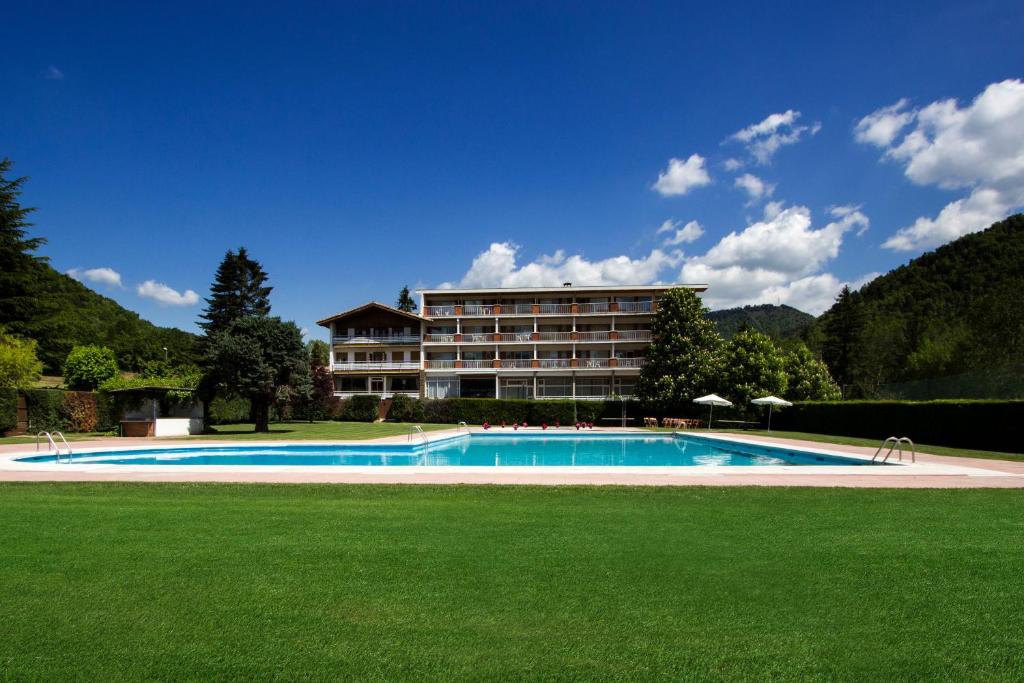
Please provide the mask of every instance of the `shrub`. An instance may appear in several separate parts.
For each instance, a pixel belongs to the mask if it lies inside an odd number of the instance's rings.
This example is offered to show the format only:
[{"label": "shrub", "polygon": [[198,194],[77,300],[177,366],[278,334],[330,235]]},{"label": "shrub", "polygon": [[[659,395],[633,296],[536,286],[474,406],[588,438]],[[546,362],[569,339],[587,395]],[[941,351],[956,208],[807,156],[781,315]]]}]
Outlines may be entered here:
[{"label": "shrub", "polygon": [[39,378],[43,367],[36,354],[37,344],[35,340],[29,339],[22,339],[5,334],[0,330],[0,387],[6,388],[23,389],[31,387]]},{"label": "shrub", "polygon": [[217,396],[207,407],[206,416],[209,425],[246,423],[250,421],[250,402],[247,398],[235,396]]},{"label": "shrub", "polygon": [[375,395],[356,395],[349,399],[340,418],[345,421],[368,422],[373,422],[378,418],[380,402],[380,397]]},{"label": "shrub", "polygon": [[109,348],[92,345],[74,347],[68,355],[64,365],[64,376],[65,382],[71,389],[86,390],[94,390],[106,381],[118,376],[119,372],[116,358],[113,351]]},{"label": "shrub", "polygon": [[0,435],[17,427],[17,417],[18,393],[16,389],[0,388]]},{"label": "shrub", "polygon": [[[397,412],[394,403],[388,418],[398,421],[419,421],[448,424],[464,421],[469,424],[481,424],[485,421],[495,425],[502,423],[527,422],[532,425],[539,425],[543,423],[569,425],[575,421],[598,422],[601,416],[607,414],[615,418],[621,414],[621,404],[617,402],[554,400],[495,399],[483,398],[409,399],[408,413],[403,406]],[[410,418],[400,417],[407,414],[415,416]],[[611,404],[614,414],[609,413]]]},{"label": "shrub", "polygon": [[392,399],[391,405],[388,415],[388,420],[399,422],[420,422],[424,421],[424,412],[423,407],[420,401],[404,394],[397,394]]},{"label": "shrub", "polygon": [[917,443],[1020,453],[1024,442],[1024,400],[941,400],[937,401],[869,401],[803,402],[775,413],[772,426],[777,429],[834,435],[870,438],[881,440],[890,436],[908,436]]},{"label": "shrub", "polygon": [[61,406],[63,402],[63,391],[51,389],[32,389],[25,392],[28,414],[29,430],[34,433],[41,431],[62,431],[67,430],[67,426],[61,414]]},{"label": "shrub", "polygon": [[96,395],[91,392],[63,391],[63,398],[59,410],[60,416],[68,431],[75,432],[90,432],[96,429],[98,422],[97,402]]},{"label": "shrub", "polygon": [[105,392],[99,392],[95,393],[96,403],[97,422],[95,427],[96,431],[105,432],[118,432],[120,427],[120,421],[123,414],[123,409],[121,401],[113,395]]}]

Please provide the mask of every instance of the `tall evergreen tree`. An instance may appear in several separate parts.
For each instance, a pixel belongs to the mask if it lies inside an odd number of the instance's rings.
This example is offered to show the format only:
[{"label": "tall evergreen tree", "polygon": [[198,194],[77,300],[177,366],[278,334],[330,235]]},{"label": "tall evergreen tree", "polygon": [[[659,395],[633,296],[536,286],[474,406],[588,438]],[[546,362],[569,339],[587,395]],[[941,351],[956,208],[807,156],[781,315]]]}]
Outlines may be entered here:
[{"label": "tall evergreen tree", "polygon": [[406,284],[401,290],[396,303],[396,308],[399,310],[411,313],[417,311],[417,305],[410,293],[409,287]]},{"label": "tall evergreen tree", "polygon": [[224,330],[234,321],[247,316],[266,317],[270,311],[269,295],[273,287],[265,286],[267,275],[259,262],[249,258],[246,248],[240,247],[237,253],[229,250],[218,268],[205,311],[200,316],[202,320],[199,324],[209,335]]},{"label": "tall evergreen tree", "polygon": [[[35,208],[24,207],[18,202],[26,177],[8,179],[7,175],[13,167],[13,161],[4,157],[0,162],[0,323],[25,320],[31,308],[31,299],[36,279],[31,275],[38,265],[46,260],[31,253],[46,243],[44,238],[28,236],[27,228],[32,225],[26,218]],[[13,331],[23,331],[14,326]]]},{"label": "tall evergreen tree", "polygon": [[652,323],[652,341],[647,352],[647,359],[636,384],[637,396],[646,402],[655,403],[661,410],[682,410],[692,399],[720,388],[715,385],[720,376],[723,344],[714,322],[706,317],[707,311],[697,294],[687,288],[675,288],[667,291],[661,299]]},{"label": "tall evergreen tree", "polygon": [[848,286],[844,286],[837,298],[825,323],[822,347],[822,356],[832,375],[844,390],[849,385],[856,383],[860,369],[863,347],[862,343],[866,318],[862,303],[857,294],[851,291]]}]

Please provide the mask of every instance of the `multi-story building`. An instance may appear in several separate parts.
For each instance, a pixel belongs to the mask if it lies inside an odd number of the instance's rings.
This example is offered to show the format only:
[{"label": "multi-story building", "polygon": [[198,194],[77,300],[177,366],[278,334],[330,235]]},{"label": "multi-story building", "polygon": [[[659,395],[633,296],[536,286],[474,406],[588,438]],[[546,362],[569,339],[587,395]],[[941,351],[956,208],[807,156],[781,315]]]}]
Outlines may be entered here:
[{"label": "multi-story building", "polygon": [[651,339],[650,323],[663,292],[679,286],[703,292],[705,285],[574,287],[568,284],[562,287],[483,289],[444,289],[422,290],[419,316],[374,303],[319,321],[331,329],[331,359],[338,396],[366,393],[386,396],[401,392],[428,397],[564,398],[599,399],[613,395],[630,396],[645,359],[645,351]]}]

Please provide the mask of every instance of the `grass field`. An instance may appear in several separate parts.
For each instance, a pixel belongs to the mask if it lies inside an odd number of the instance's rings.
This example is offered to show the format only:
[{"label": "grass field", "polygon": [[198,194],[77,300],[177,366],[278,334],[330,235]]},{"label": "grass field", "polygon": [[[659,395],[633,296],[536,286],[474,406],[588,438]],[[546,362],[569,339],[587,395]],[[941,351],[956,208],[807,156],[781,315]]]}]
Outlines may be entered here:
[{"label": "grass field", "polygon": [[1020,680],[1024,675],[1024,492],[1017,490],[907,490],[746,488],[694,489],[68,484],[0,484],[0,671],[5,679],[31,680],[350,678],[386,680]]},{"label": "grass field", "polygon": [[[313,423],[305,422],[287,422],[271,423],[269,433],[255,434],[253,424],[242,424],[222,425],[213,427],[211,433],[189,437],[179,437],[179,439],[201,440],[206,439],[229,440],[361,440],[408,434],[411,425],[402,423],[376,423],[322,421]],[[0,444],[11,443],[35,444],[35,435],[30,436],[0,437]],[[111,435],[97,434],[74,434],[68,433],[66,438],[71,441],[93,438],[106,438]],[[444,429],[452,429],[456,425],[438,424],[421,424],[425,431]]]}]

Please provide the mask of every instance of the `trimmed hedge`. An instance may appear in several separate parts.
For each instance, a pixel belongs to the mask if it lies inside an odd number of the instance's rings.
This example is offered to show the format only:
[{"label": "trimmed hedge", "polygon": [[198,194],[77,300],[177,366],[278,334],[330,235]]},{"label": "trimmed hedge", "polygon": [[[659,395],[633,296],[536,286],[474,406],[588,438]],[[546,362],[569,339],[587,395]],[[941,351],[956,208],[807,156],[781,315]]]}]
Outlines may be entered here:
[{"label": "trimmed hedge", "polygon": [[[526,422],[532,425],[549,424],[572,425],[574,421],[597,422],[609,410],[612,414],[606,416],[618,417],[621,413],[621,404],[617,402],[575,401],[575,412],[573,400],[541,400],[476,398],[414,399],[408,398],[408,408],[402,406],[396,414],[394,403],[388,417],[395,421],[406,421],[451,424],[463,421],[469,424],[479,425],[486,421],[495,426],[503,422],[510,424]],[[614,411],[608,406],[614,402]]]},{"label": "trimmed hedge", "polygon": [[66,422],[61,414],[61,408],[64,398],[64,391],[52,389],[30,389],[25,391],[28,416],[29,430],[32,434],[41,431],[70,431]]},{"label": "trimmed hedge", "polygon": [[881,440],[891,436],[907,436],[916,443],[1017,453],[1024,452],[1024,400],[939,400],[935,401],[870,401],[802,402],[774,413],[772,421],[773,429],[868,438]]},{"label": "trimmed hedge", "polygon": [[250,399],[234,396],[216,396],[207,408],[206,418],[209,425],[234,424],[250,422]]},{"label": "trimmed hedge", "polygon": [[346,401],[340,415],[341,421],[368,422],[373,422],[377,420],[379,413],[381,397],[377,395],[356,395]]},{"label": "trimmed hedge", "polygon": [[18,390],[11,388],[0,388],[0,435],[17,427]]},{"label": "trimmed hedge", "polygon": [[63,399],[59,408],[59,413],[66,430],[73,432],[91,432],[96,430],[98,422],[98,414],[96,393],[85,391],[66,391],[63,395]]}]

